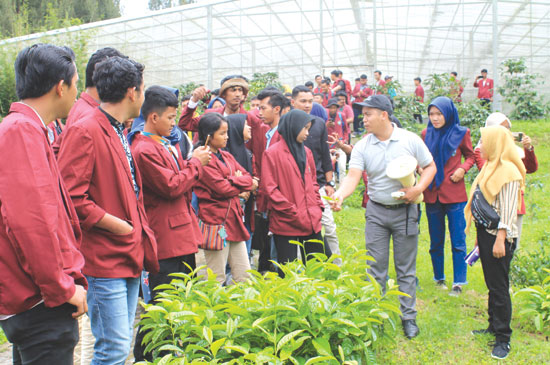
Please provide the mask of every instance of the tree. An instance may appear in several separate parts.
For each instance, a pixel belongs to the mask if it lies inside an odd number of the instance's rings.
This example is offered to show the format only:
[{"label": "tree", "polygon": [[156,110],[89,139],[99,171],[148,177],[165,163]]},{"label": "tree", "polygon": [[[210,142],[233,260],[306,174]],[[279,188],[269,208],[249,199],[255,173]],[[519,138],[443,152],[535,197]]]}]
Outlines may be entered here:
[{"label": "tree", "polygon": [[176,6],[184,5],[193,3],[196,1],[194,0],[149,0],[148,5],[150,10],[159,10],[169,8]]}]

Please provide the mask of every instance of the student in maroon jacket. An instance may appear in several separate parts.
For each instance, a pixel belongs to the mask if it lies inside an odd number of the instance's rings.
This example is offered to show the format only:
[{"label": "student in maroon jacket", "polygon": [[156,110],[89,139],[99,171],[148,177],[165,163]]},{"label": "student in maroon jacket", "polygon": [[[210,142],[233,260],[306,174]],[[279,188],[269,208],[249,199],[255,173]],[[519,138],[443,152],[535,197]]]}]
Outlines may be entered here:
[{"label": "student in maroon jacket", "polygon": [[226,244],[223,250],[203,250],[207,266],[216,274],[218,282],[223,284],[226,278],[225,273],[227,263],[229,263],[234,282],[241,282],[247,279],[250,266],[245,242],[250,236],[243,222],[244,213],[240,203],[240,197],[244,197],[257,188],[257,183],[251,176],[235,159],[229,152],[221,150],[227,146],[228,134],[228,122],[220,113],[208,113],[201,117],[198,128],[199,137],[197,146],[209,146],[212,153],[212,160],[203,169],[203,174],[194,189],[199,201],[199,217],[202,222],[212,225],[223,225],[226,235]]},{"label": "student in maroon jacket", "polygon": [[458,112],[450,97],[441,96],[434,99],[428,107],[429,122],[427,128],[422,131],[422,136],[436,163],[437,171],[434,180],[424,192],[424,198],[431,242],[430,251],[436,285],[440,288],[446,290],[444,265],[445,227],[445,217],[447,217],[453,258],[453,283],[450,295],[461,295],[463,285],[467,284],[466,245],[464,208],[468,199],[464,180],[464,176],[475,163],[469,128],[460,126]]},{"label": "student in maroon jacket", "polygon": [[[297,259],[297,246],[292,244],[290,240],[300,241],[304,245],[301,251],[304,262],[309,254],[317,252],[325,253],[330,257],[330,249],[321,243],[308,241],[313,240],[323,241],[321,219],[324,206],[320,196],[317,181],[315,164],[312,153],[303,143],[307,137],[312,123],[317,122],[314,117],[300,110],[293,110],[282,116],[279,128],[279,133],[283,140],[278,142],[268,149],[264,154],[262,165],[262,188],[266,193],[268,198],[269,228],[274,235],[274,242],[276,246],[279,264],[284,264]],[[283,272],[279,268],[279,275],[284,276]]]},{"label": "student in maroon jacket", "polygon": [[494,84],[493,80],[487,77],[488,73],[487,69],[481,69],[481,75],[476,78],[473,85],[474,87],[478,88],[478,98],[481,102],[483,106],[490,106],[490,104],[493,100]]},{"label": "student in maroon jacket", "polygon": [[[159,285],[170,283],[173,278],[168,275],[178,272],[189,273],[195,269],[195,254],[203,237],[196,217],[191,207],[191,190],[202,174],[202,167],[210,162],[210,153],[208,148],[200,147],[193,151],[193,156],[188,162],[182,154],[178,143],[174,147],[167,138],[171,135],[177,114],[178,100],[175,94],[166,88],[159,86],[150,86],[145,93],[145,100],[141,109],[145,124],[142,131],[134,135],[131,148],[134,156],[136,165],[142,174],[144,203],[150,226],[154,232],[158,244],[159,274],[149,274],[149,287],[153,290],[152,299],[157,295],[153,289]],[[150,353],[144,356],[142,343],[144,331],[137,334],[134,350],[135,361],[153,360]]]},{"label": "student in maroon jacket", "polygon": [[13,363],[72,364],[74,347],[78,341],[78,325],[75,319],[87,312],[86,295],[86,281],[81,271],[85,261],[79,251],[81,235],[77,216],[61,177],[48,137],[47,126],[56,119],[66,117],[76,97],[78,76],[75,64],[75,55],[71,49],[45,44],[37,44],[20,51],[15,62],[16,90],[20,101],[12,104],[9,112],[0,125],[0,199],[1,212],[0,219],[0,289],[0,324],[7,338],[13,345]]},{"label": "student in maroon jacket", "polygon": [[60,148],[58,159],[61,172],[79,216],[83,233],[81,250],[86,260],[83,271],[89,281],[88,302],[92,331],[96,340],[92,364],[105,363],[123,363],[129,354],[132,337],[133,324],[138,297],[140,278],[143,268],[152,273],[158,272],[157,245],[153,231],[149,228],[143,203],[143,195],[139,170],[136,166],[125,136],[123,122],[131,118],[138,117],[144,97],[143,86],[143,66],[135,61],[115,56],[96,64],[93,78],[102,104],[90,114],[67,129]]}]

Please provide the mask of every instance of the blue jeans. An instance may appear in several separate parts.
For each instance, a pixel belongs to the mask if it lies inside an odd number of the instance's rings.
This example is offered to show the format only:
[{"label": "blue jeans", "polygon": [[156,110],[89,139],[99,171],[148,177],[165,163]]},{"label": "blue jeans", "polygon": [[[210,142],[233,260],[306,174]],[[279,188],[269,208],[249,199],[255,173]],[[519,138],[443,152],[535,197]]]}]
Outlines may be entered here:
[{"label": "blue jeans", "polygon": [[96,340],[94,347],[94,352],[91,364],[124,364],[129,354],[133,335],[133,324],[135,316],[140,283],[140,278],[101,278],[86,276],[89,286],[87,294],[88,312],[90,319],[92,332]]},{"label": "blue jeans", "polygon": [[434,280],[445,280],[444,265],[444,249],[446,229],[445,224],[445,216],[447,216],[452,250],[453,266],[453,271],[454,275],[453,280],[453,285],[462,285],[467,284],[467,265],[464,260],[467,254],[465,229],[466,225],[464,214],[464,208],[467,202],[445,204],[438,201],[433,204],[426,203],[426,215],[428,219],[429,231],[431,243],[430,250],[434,274]]}]

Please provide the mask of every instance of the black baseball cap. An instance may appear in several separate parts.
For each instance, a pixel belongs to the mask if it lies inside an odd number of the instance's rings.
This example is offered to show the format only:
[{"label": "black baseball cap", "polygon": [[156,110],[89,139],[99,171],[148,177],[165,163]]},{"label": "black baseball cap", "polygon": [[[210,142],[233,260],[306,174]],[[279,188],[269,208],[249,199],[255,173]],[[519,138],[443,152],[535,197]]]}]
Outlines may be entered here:
[{"label": "black baseball cap", "polygon": [[339,102],[337,98],[332,98],[330,99],[329,100],[327,106],[328,107],[333,106],[331,105],[339,106]]},{"label": "black baseball cap", "polygon": [[482,68],[481,73],[488,73],[487,69],[483,69]]},{"label": "black baseball cap", "polygon": [[385,111],[390,115],[394,114],[393,113],[393,109],[389,98],[384,95],[372,95],[362,102],[356,102],[353,104],[363,107],[375,108],[380,110]]}]

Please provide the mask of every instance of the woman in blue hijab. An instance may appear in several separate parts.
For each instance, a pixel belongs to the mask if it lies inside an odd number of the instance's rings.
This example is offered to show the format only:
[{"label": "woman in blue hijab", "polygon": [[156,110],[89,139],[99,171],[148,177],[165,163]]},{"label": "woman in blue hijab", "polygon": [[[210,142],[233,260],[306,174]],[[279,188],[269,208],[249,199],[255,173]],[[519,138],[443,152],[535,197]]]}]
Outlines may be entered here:
[{"label": "woman in blue hijab", "polygon": [[453,264],[453,283],[450,295],[457,296],[461,294],[463,285],[467,284],[467,267],[464,260],[466,255],[466,245],[464,207],[468,199],[464,182],[464,176],[473,165],[475,161],[469,129],[460,125],[457,108],[450,98],[442,96],[434,99],[428,107],[429,121],[427,128],[422,132],[422,136],[435,161],[437,168],[437,172],[433,182],[424,192],[431,244],[430,251],[436,285],[442,289],[448,289],[445,282],[444,259],[445,229],[445,217],[447,217],[452,250]]}]

